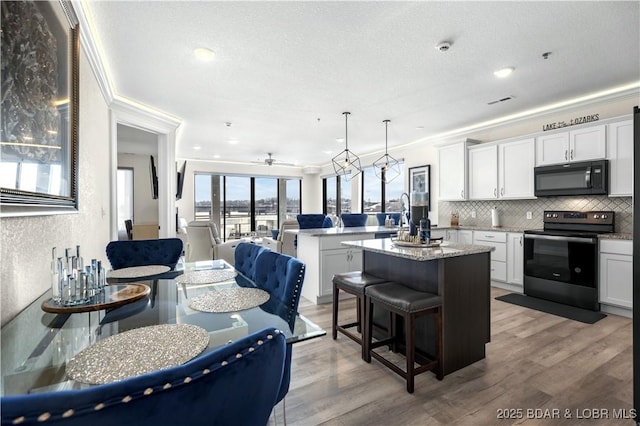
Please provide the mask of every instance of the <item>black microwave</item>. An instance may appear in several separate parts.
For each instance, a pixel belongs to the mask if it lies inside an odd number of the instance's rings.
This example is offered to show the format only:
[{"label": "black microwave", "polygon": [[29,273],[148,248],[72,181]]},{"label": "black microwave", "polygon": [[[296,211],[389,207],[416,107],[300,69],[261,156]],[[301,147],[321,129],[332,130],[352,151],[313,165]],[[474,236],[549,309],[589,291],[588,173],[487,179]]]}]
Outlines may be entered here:
[{"label": "black microwave", "polygon": [[534,180],[535,184],[534,195],[538,197],[551,196],[580,195],[604,195],[608,194],[608,160],[597,160],[599,161],[582,162],[534,167]]}]

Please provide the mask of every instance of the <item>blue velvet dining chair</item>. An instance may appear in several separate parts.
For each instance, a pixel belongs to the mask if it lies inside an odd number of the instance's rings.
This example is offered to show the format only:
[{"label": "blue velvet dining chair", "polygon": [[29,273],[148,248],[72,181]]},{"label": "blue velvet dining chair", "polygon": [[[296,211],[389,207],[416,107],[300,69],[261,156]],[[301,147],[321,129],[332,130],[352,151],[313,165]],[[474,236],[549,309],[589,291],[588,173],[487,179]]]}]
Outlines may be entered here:
[{"label": "blue velvet dining chair", "polygon": [[401,213],[393,212],[388,212],[386,213],[377,213],[376,215],[377,221],[379,226],[383,226],[385,225],[385,221],[387,216],[388,216],[395,221],[394,222],[395,226],[399,226]]},{"label": "blue velvet dining chair", "polygon": [[368,219],[368,215],[363,213],[342,213],[340,218],[344,227],[358,227],[365,226]]},{"label": "blue velvet dining chair", "polygon": [[18,424],[25,425],[100,426],[217,425],[263,425],[267,424],[280,390],[286,353],[286,340],[284,334],[271,327],[254,333],[204,354],[182,365],[104,385],[99,385],[77,390],[69,390],[2,397],[0,401],[2,425]]},{"label": "blue velvet dining chair", "polygon": [[183,250],[183,242],[178,238],[165,238],[163,239],[137,240],[112,241],[107,244],[106,250],[106,254],[111,266],[114,270],[128,267],[154,265],[164,265],[169,267],[173,270],[178,262]]},{"label": "blue velvet dining chair", "polygon": [[255,279],[256,264],[256,260],[260,253],[268,249],[257,244],[242,242],[236,246],[234,257],[234,266],[236,270],[247,278],[252,281]]},{"label": "blue velvet dining chair", "polygon": [[333,226],[333,223],[329,217],[323,214],[299,214],[296,218],[298,222],[300,230],[301,229],[329,228]]},{"label": "blue velvet dining chair", "polygon": [[[291,325],[295,322],[305,273],[305,264],[296,258],[272,251],[264,251],[256,258],[255,285],[269,292],[270,298],[278,301],[285,307],[284,318]],[[285,364],[282,383],[277,398],[277,402],[282,401],[288,392],[290,381],[292,349],[292,345],[288,345],[285,357]]]}]

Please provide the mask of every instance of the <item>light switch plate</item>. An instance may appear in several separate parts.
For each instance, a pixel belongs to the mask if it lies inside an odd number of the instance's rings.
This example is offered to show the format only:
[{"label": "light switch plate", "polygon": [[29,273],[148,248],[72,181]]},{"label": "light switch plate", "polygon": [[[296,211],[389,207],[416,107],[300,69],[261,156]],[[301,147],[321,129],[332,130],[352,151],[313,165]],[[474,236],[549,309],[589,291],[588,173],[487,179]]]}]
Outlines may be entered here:
[{"label": "light switch plate", "polygon": [[526,218],[528,219],[532,219],[532,213],[531,211],[527,211],[526,214]]},{"label": "light switch plate", "polygon": [[476,212],[477,211],[473,210],[471,212],[471,218],[476,218]]}]

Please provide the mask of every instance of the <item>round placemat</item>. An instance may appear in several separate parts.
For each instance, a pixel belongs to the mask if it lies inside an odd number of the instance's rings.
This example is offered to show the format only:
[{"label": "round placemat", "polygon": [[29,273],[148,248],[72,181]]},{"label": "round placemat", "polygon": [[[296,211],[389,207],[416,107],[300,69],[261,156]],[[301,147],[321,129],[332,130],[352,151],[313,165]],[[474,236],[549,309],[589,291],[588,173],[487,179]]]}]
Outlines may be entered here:
[{"label": "round placemat", "polygon": [[68,376],[77,381],[89,384],[104,384],[155,371],[183,364],[200,354],[209,345],[209,334],[203,328],[188,324],[165,324],[134,329],[109,337],[83,350],[67,363],[66,370]]},{"label": "round placemat", "polygon": [[111,270],[108,274],[108,278],[138,278],[151,276],[168,272],[171,268],[167,266],[163,265],[147,265],[145,266],[139,266],[123,268],[115,270]]},{"label": "round placemat", "polygon": [[227,268],[229,269],[215,270],[208,270],[187,272],[175,279],[178,284],[202,284],[222,282],[234,278],[238,273],[233,269]]},{"label": "round placemat", "polygon": [[262,289],[252,288],[231,288],[208,292],[195,297],[189,300],[188,306],[192,309],[204,312],[220,313],[229,312],[235,312],[256,307],[269,300],[270,294]]}]

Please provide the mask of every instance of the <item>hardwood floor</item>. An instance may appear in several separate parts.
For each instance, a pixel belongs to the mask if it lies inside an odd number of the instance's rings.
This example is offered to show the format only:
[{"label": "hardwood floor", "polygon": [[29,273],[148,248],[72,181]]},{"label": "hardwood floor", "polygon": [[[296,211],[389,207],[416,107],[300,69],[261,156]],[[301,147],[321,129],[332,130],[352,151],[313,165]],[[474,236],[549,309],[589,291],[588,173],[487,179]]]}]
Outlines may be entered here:
[{"label": "hardwood floor", "polygon": [[[301,313],[327,330],[327,336],[294,345],[291,386],[286,399],[287,424],[292,425],[440,425],[444,424],[485,425],[531,424],[535,425],[618,424],[633,424],[632,420],[614,419],[616,409],[629,416],[632,405],[632,320],[611,315],[592,325],[585,324],[498,301],[493,298],[508,292],[493,287],[491,305],[492,342],[487,345],[487,355],[485,359],[447,376],[440,383],[431,372],[416,376],[415,394],[408,394],[402,379],[374,360],[370,365],[361,360],[359,346],[341,334],[336,341],[331,339],[331,305],[314,305],[305,300],[301,302]],[[355,316],[355,301],[351,300],[340,303],[341,319]],[[281,407],[277,407],[278,421],[282,424]],[[505,415],[503,419],[498,418],[501,409]],[[568,412],[572,419],[564,418]]]}]

